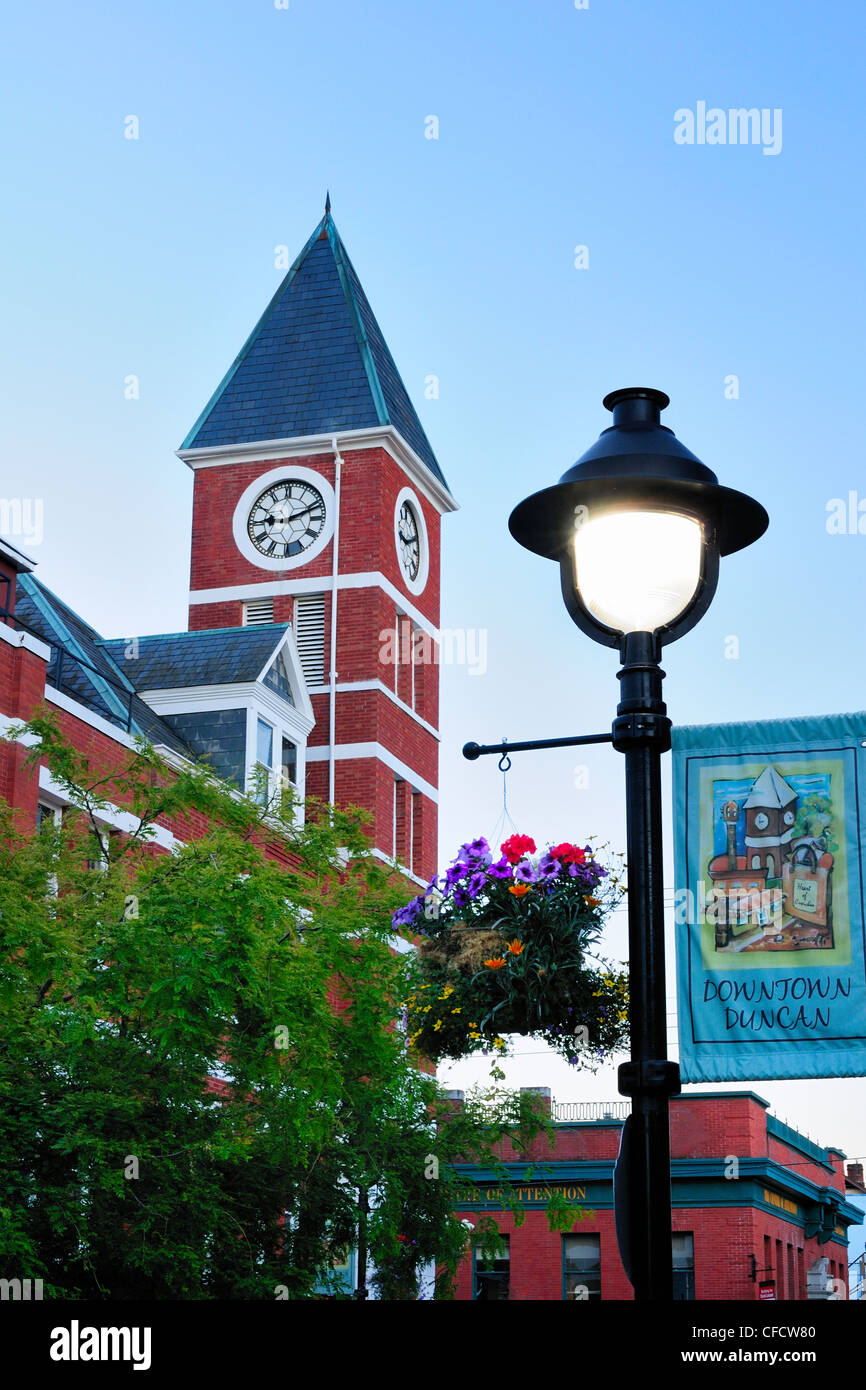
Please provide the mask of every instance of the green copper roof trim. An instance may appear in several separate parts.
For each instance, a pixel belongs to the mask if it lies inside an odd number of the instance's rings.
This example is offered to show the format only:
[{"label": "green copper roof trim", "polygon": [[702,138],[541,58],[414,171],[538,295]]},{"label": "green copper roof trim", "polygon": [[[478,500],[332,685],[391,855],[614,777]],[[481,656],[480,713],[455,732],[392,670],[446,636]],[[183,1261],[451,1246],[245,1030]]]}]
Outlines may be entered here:
[{"label": "green copper roof trim", "polygon": [[383,391],[373,359],[372,352],[348,272],[347,267],[351,268],[357,280],[357,275],[340,238],[330,212],[327,212],[322,224],[326,231],[329,243],[333,252],[339,278],[350,312],[369,385],[380,425],[391,424]]},{"label": "green copper roof trim", "polygon": [[214,392],[181,445],[181,450],[194,447],[192,441],[226,388],[244,361],[259,333],[285,291],[292,282],[309,252],[318,239],[325,224],[331,217],[327,213],[312,234],[281,281],[268,304],[253,328],[234,361]]},{"label": "green copper roof trim", "polygon": [[[286,632],[293,625],[289,623],[260,624],[244,625],[214,629],[203,629],[189,630],[167,633],[139,634],[135,640],[139,642],[152,641],[163,641],[170,638],[187,638],[222,636],[230,634],[255,634],[270,630]],[[103,647],[108,647],[129,639],[118,638],[106,639],[101,637],[94,644]]]},{"label": "green copper roof trim", "polygon": [[[89,680],[115,714],[129,722],[129,731],[143,737],[141,729],[131,718],[129,711],[106,678],[91,669],[92,665],[81,646],[48,601],[46,594],[52,591],[43,590],[30,574],[22,573],[19,577],[19,583],[55,633],[61,644],[82,662]],[[134,688],[112,660],[112,664],[118,672],[119,682],[128,688],[131,694],[135,693]]]}]

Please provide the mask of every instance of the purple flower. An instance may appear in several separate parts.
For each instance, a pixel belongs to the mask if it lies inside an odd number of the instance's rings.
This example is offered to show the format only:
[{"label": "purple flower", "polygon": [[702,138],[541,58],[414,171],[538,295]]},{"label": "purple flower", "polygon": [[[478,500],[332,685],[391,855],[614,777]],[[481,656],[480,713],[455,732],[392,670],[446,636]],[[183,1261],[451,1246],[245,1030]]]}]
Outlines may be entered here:
[{"label": "purple flower", "polygon": [[538,866],[538,880],[542,881],[555,878],[559,873],[562,866],[559,860],[549,854],[545,854],[539,861]]},{"label": "purple flower", "polygon": [[529,860],[524,859],[519,862],[514,870],[514,882],[531,884],[537,882],[539,877],[538,873]]},{"label": "purple flower", "polygon": [[474,873],[466,886],[466,891],[470,899],[478,896],[486,886],[487,882],[487,875],[483,872]]},{"label": "purple flower", "polygon": [[487,871],[489,877],[497,879],[510,879],[512,876],[512,867],[504,855],[499,860],[489,865]]},{"label": "purple flower", "polygon": [[474,840],[465,844],[460,847],[459,856],[468,861],[473,861],[476,865],[480,862],[486,865],[492,861],[492,855],[489,844],[484,837],[479,837]]},{"label": "purple flower", "polygon": [[392,929],[396,929],[401,926],[412,926],[424,913],[424,900],[423,896],[418,896],[405,906],[397,910],[392,917]]},{"label": "purple flower", "polygon": [[453,863],[446,871],[444,882],[444,889],[446,893],[450,893],[456,884],[473,872],[473,865],[467,862],[458,860]]}]

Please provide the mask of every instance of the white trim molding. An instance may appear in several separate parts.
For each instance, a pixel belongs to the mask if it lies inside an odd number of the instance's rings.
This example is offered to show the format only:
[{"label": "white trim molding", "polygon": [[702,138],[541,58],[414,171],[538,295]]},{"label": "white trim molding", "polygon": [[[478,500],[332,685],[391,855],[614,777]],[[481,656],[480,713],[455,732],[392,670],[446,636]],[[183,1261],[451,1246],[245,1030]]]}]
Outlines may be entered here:
[{"label": "white trim molding", "polygon": [[[438,804],[438,790],[383,745],[377,742],[337,744],[334,749],[334,756],[337,761],[376,759],[382,762],[430,800]],[[327,761],[330,755],[330,744],[313,746],[307,749],[307,763]]]},{"label": "white trim molding", "polygon": [[50,647],[39,639],[34,637],[25,631],[12,628],[5,624],[0,624],[0,639],[11,646],[27,650],[48,663],[50,659]]},{"label": "white trim molding", "polygon": [[[292,580],[253,582],[247,584],[189,591],[190,606],[237,600],[242,601],[258,598],[330,592],[332,588],[332,575],[308,576]],[[388,577],[379,572],[356,572],[340,574],[338,581],[338,589],[381,588],[405,615],[409,617],[435,641],[439,642],[439,629],[415,607]]]},{"label": "white trim molding", "polygon": [[[333,457],[332,442],[334,435],[332,431],[326,434],[288,437],[282,439],[178,450],[175,454],[193,470],[216,466],[323,454]],[[392,425],[338,432],[343,451],[376,447],[384,448],[405,471],[412,481],[441,514],[456,511],[459,506],[448,490]]]}]

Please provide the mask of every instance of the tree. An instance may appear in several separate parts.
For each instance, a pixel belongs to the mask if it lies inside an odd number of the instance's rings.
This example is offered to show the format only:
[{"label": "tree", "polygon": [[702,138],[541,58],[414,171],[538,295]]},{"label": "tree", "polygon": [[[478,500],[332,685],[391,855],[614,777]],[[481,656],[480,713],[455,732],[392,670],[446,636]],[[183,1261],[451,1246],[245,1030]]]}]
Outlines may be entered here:
[{"label": "tree", "polygon": [[[546,1124],[527,1099],[496,1091],[475,1097],[457,1115],[408,1050],[398,1019],[408,987],[406,956],[394,952],[390,916],[406,889],[368,850],[359,814],[311,805],[300,827],[290,797],[265,806],[240,796],[200,767],[170,767],[144,742],[117,767],[95,769],[64,740],[52,715],[40,715],[24,727],[70,803],[61,823],[33,834],[0,802],[0,1254],[3,1270],[43,1280],[47,1296],[112,1299],[307,1298],[329,1285],[333,1262],[359,1241],[368,1249],[381,1297],[415,1298],[422,1265],[437,1260],[443,1297],[466,1245],[466,1230],[456,1216],[450,1163],[458,1156],[497,1167],[494,1146],[505,1136],[527,1144]],[[173,825],[183,840],[168,854],[155,845],[156,822]],[[120,805],[129,813],[127,832],[108,832],[107,813]]]}]

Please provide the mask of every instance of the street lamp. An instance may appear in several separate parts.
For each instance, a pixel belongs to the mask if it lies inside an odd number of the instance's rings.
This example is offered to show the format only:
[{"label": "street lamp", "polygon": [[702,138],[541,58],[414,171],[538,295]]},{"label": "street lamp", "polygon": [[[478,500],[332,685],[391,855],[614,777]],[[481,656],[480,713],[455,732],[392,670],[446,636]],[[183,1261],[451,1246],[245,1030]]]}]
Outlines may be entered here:
[{"label": "street lamp", "polygon": [[619,1093],[632,1097],[632,1115],[627,1123],[615,1177],[617,1231],[621,1252],[637,1299],[671,1300],[672,1282],[669,1097],[680,1092],[679,1067],[667,1059],[665,987],[660,757],[671,746],[670,725],[662,695],[661,647],[688,632],[705,613],[716,590],[720,557],[746,547],[763,535],[769,520],[764,507],[746,495],[719,485],[716,475],[693,455],[659,419],[670,399],[660,390],[629,388],[609,393],[602,404],[613,413],[613,423],[556,484],[530,496],[515,508],[508,522],[512,535],[524,547],[559,563],[564,604],[576,625],[594,640],[621,650],[620,699],[612,729],[612,745],[626,756],[626,774],[631,1060],[619,1066]]}]

